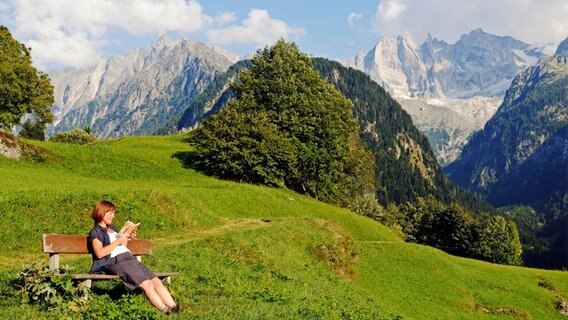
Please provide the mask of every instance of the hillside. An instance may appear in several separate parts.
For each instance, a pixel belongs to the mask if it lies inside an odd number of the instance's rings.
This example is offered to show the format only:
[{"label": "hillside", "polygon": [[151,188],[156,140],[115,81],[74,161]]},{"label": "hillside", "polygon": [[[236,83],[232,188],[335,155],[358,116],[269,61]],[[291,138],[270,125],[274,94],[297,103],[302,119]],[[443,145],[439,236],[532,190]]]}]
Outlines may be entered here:
[{"label": "hillside", "polygon": [[[340,63],[321,58],[314,58],[314,66],[323,79],[331,83],[345,96],[353,102],[353,114],[358,121],[362,140],[373,152],[378,165],[375,176],[378,186],[377,199],[384,205],[392,202],[401,203],[432,195],[443,203],[459,202],[477,212],[493,210],[490,206],[473,195],[457,188],[444,176],[425,137],[414,125],[411,118],[387,92],[363,72],[342,66]],[[195,99],[182,115],[177,116],[178,121],[175,127],[172,122],[157,133],[169,133],[194,127],[226,105],[228,100],[233,95],[228,85],[235,80],[240,69],[248,67],[248,61],[241,61],[230,68],[227,73],[220,76],[209,85],[200,96]]]},{"label": "hillside", "polygon": [[[432,248],[402,242],[385,227],[371,220],[286,190],[220,181],[183,168],[181,159],[187,160],[190,148],[180,136],[162,137],[133,137],[102,141],[83,146],[34,141],[50,155],[42,163],[0,157],[0,174],[2,178],[0,192],[0,243],[0,318],[21,319],[75,318],[55,311],[44,311],[22,303],[13,282],[16,273],[32,261],[47,261],[47,255],[39,251],[41,233],[84,234],[92,227],[89,212],[95,200],[104,198],[117,203],[116,221],[118,225],[128,219],[142,222],[139,237],[154,240],[154,256],[144,261],[153,269],[181,271],[170,287],[182,307],[181,319],[271,318],[308,319],[565,319],[557,309],[557,304],[568,299],[568,273],[497,265],[450,256]],[[62,264],[71,264],[79,272],[88,270],[89,258],[62,257]]]},{"label": "hillside", "polygon": [[[568,266],[566,234],[567,226],[565,217],[567,213],[568,167],[568,57],[555,56],[541,61],[516,77],[508,91],[502,104],[497,112],[482,131],[478,132],[466,146],[460,159],[446,168],[447,173],[454,183],[484,196],[488,202],[496,206],[519,205],[531,206],[541,213],[540,220],[549,227],[555,225],[558,231],[545,231],[551,247],[553,263],[548,263],[551,268],[560,268]],[[558,245],[552,245],[558,240]]]}]

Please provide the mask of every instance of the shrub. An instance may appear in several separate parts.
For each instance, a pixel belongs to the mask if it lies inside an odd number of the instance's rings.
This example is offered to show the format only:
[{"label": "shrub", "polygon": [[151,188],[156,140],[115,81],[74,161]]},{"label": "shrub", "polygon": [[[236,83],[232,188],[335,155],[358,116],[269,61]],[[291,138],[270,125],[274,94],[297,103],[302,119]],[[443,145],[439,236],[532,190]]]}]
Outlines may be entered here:
[{"label": "shrub", "polygon": [[57,142],[76,144],[82,145],[90,143],[96,141],[97,137],[93,134],[86,131],[82,129],[73,129],[73,130],[56,134],[50,138],[50,141]]},{"label": "shrub", "polygon": [[486,214],[476,216],[470,211],[456,204],[444,205],[431,197],[426,199],[419,197],[417,203],[408,203],[402,204],[397,207],[390,206],[385,212],[384,218],[389,226],[396,225],[396,220],[401,227],[408,241],[433,246],[451,254],[483,260],[495,263],[514,265],[522,264],[521,256],[522,250],[517,228],[514,222],[508,221],[501,216],[490,216]]},{"label": "shrub", "polygon": [[72,268],[65,266],[55,271],[51,270],[44,264],[33,264],[26,267],[19,273],[16,284],[21,290],[24,302],[34,305],[49,313],[50,318],[58,318],[64,315],[74,318],[93,319],[99,318],[106,319],[155,319],[160,317],[160,313],[156,311],[142,294],[123,294],[118,297],[112,298],[107,294],[91,294],[89,289],[81,285],[75,286],[71,278]]},{"label": "shrub", "polygon": [[87,296],[88,289],[82,286],[74,287],[70,275],[71,268],[65,266],[57,270],[50,270],[46,264],[31,264],[18,274],[17,283],[20,288],[25,299],[32,304],[37,304],[45,308],[61,307],[70,302],[75,302]]}]

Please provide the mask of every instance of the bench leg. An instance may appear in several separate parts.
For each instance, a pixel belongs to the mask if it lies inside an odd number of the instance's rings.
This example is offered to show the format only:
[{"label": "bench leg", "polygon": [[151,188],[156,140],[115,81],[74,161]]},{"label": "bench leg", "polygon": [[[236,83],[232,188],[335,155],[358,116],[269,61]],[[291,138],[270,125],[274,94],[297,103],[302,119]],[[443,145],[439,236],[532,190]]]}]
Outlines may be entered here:
[{"label": "bench leg", "polygon": [[82,285],[90,289],[91,289],[92,284],[92,280],[91,279],[87,279],[83,281],[82,280],[81,285]]}]

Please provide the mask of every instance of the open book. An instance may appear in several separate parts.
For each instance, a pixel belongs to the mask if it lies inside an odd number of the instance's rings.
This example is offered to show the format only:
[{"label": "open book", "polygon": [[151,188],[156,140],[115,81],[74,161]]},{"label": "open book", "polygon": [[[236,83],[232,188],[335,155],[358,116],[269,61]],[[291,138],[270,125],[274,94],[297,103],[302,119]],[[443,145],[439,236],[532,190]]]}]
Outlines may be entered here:
[{"label": "open book", "polygon": [[140,224],[141,223],[138,223],[136,224],[130,221],[127,221],[122,228],[119,233],[123,234],[126,236],[130,236],[130,235],[133,231],[137,229]]}]

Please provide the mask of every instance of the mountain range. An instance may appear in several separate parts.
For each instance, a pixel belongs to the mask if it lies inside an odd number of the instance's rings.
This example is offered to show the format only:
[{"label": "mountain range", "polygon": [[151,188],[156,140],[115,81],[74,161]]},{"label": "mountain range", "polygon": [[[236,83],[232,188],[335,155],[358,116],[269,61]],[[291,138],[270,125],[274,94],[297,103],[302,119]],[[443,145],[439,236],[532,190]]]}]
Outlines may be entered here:
[{"label": "mountain range", "polygon": [[560,268],[568,266],[568,71],[568,57],[564,44],[568,44],[568,38],[558,49],[554,56],[542,60],[536,65],[528,68],[514,79],[499,109],[482,130],[475,134],[464,148],[460,158],[444,169],[453,182],[471,191],[481,195],[494,206],[526,205],[536,209],[538,221],[543,225],[535,230],[541,237],[547,240],[550,251],[546,253],[546,259],[537,259],[540,263],[547,260],[547,265],[537,264],[538,266]]},{"label": "mountain range", "polygon": [[159,40],[145,48],[134,50],[124,55],[99,60],[95,66],[85,70],[74,70],[70,69],[51,72],[50,74],[55,90],[55,104],[52,110],[55,116],[55,122],[48,129],[48,135],[76,128],[90,127],[101,139],[131,135],[145,135],[151,133],[168,121],[170,117],[186,107],[187,102],[195,98],[218,75],[226,71],[238,58],[222,49],[191,40],[173,41],[163,35]]},{"label": "mountain range", "polygon": [[397,99],[405,110],[409,112],[418,128],[427,135],[440,163],[444,165],[450,163],[458,157],[463,147],[473,133],[481,129],[495,112],[512,80],[518,73],[535,64],[541,59],[548,56],[549,46],[531,45],[507,36],[496,36],[478,29],[464,35],[453,45],[434,38],[429,34],[422,44],[418,45],[409,33],[403,33],[396,38],[384,37],[367,53],[361,52],[355,57],[342,61],[345,65],[365,72]]}]

